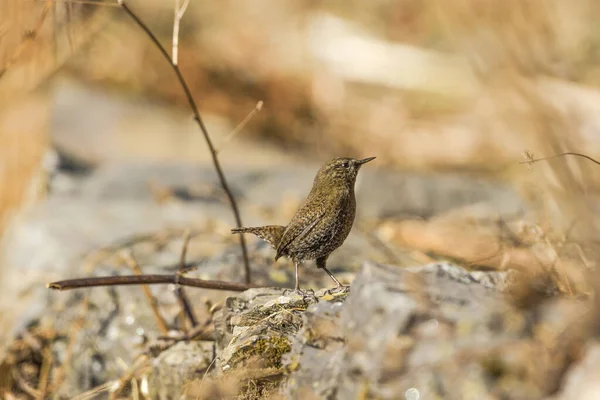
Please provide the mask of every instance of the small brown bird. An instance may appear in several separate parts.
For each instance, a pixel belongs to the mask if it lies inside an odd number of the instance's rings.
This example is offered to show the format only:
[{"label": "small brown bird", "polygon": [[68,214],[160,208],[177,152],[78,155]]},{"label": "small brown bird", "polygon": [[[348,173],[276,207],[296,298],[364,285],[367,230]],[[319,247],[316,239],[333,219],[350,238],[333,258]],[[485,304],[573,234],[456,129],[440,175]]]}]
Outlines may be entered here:
[{"label": "small brown bird", "polygon": [[252,233],[269,243],[276,251],[275,261],[284,256],[292,259],[295,265],[296,280],[295,289],[299,293],[298,269],[303,260],[316,260],[316,266],[323,269],[334,281],[338,287],[344,287],[326,267],[327,258],[332,252],[343,244],[351,229],[355,218],[356,204],[354,188],[357,174],[361,166],[376,157],[370,157],[360,160],[349,158],[335,158],[324,165],[317,173],[311,191],[301,206],[287,226],[273,225],[258,227],[249,227],[232,229],[232,233]]}]

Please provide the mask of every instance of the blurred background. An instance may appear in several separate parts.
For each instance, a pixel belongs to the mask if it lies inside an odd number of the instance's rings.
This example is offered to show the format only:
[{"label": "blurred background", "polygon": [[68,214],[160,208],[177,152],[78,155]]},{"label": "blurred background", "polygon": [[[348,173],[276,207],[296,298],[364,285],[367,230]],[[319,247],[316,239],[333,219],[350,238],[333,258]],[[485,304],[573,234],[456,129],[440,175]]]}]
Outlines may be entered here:
[{"label": "blurred background", "polygon": [[[552,266],[550,274],[559,292],[571,295],[591,293],[589,274],[595,264],[597,194],[600,187],[599,165],[572,156],[526,166],[525,152],[542,158],[565,152],[577,152],[600,159],[600,3],[596,0],[338,0],[260,0],[203,2],[191,0],[181,23],[179,37],[179,65],[214,142],[226,174],[253,171],[307,170],[298,184],[298,196],[307,191],[317,167],[333,156],[378,157],[368,167],[389,177],[360,183],[386,202],[365,203],[362,226],[387,246],[397,246],[413,266],[441,256],[490,269],[531,268],[531,254]],[[0,0],[0,235],[5,256],[0,267],[0,279],[9,283],[30,259],[12,256],[20,227],[54,193],[76,193],[85,175],[115,165],[196,165],[211,170],[210,154],[172,69],[146,35],[114,1],[24,1]],[[174,8],[172,1],[127,1],[171,53]],[[252,223],[273,222],[290,217],[301,198],[278,193],[277,211],[250,214],[253,204],[242,203],[242,216]],[[103,187],[100,198],[133,188],[121,170],[113,170],[116,185]],[[150,189],[158,204],[173,194],[167,178]],[[260,101],[264,105],[232,140],[226,138]],[[46,240],[38,231],[29,231],[20,252]],[[118,237],[115,232],[77,248],[77,253]],[[187,196],[223,196],[202,186]],[[517,238],[506,238],[498,221],[508,222]],[[418,176],[418,182],[397,186],[395,180]],[[502,255],[489,247],[490,243],[509,247]],[[78,209],[66,205],[62,215],[76,215]],[[485,210],[462,207],[485,201]],[[93,229],[91,222],[79,231],[83,237]],[[277,186],[267,186],[266,197],[278,191]],[[231,221],[216,229],[226,233]],[[9,305],[12,294],[0,299]],[[442,213],[441,222],[428,223]]]},{"label": "blurred background", "polygon": [[[588,221],[589,199],[595,195],[599,182],[592,163],[578,159],[561,159],[527,168],[524,152],[541,157],[568,151],[600,156],[600,5],[593,0],[562,1],[474,0],[327,1],[253,1],[206,4],[191,1],[181,22],[179,38],[179,63],[227,172],[257,167],[269,170],[303,165],[310,169],[335,156],[377,156],[377,168],[420,174],[458,173],[462,176],[509,185],[528,203],[540,222],[563,234],[578,217]],[[3,0],[0,58],[1,156],[0,232],[4,232],[14,213],[46,197],[54,171],[85,172],[104,165],[130,163],[210,165],[210,155],[172,70],[151,41],[116,4],[111,2],[31,1],[17,3]],[[171,53],[174,7],[170,1],[134,2],[130,4]],[[224,139],[260,102],[265,105],[233,140]],[[69,190],[78,183],[57,179],[54,188]]]},{"label": "blurred background", "polygon": [[[527,148],[540,157],[566,149],[594,156],[600,152],[600,114],[600,28],[597,23],[600,5],[592,0],[562,1],[437,0],[361,1],[253,1],[224,1],[213,4],[191,2],[180,26],[179,63],[217,145],[261,100],[265,107],[220,155],[225,165],[252,163],[274,165],[324,159],[343,154],[360,156],[377,155],[379,165],[411,171],[466,171],[495,179],[526,180],[525,168],[517,164]],[[49,147],[81,168],[122,160],[207,162],[210,156],[194,123],[184,95],[165,60],[140,29],[111,2],[92,3],[27,1],[18,3],[3,0],[0,94],[2,107],[2,180],[10,184],[4,186],[1,214],[40,190],[27,186],[39,171]],[[132,4],[170,52],[172,39],[173,3],[150,1]]]}]

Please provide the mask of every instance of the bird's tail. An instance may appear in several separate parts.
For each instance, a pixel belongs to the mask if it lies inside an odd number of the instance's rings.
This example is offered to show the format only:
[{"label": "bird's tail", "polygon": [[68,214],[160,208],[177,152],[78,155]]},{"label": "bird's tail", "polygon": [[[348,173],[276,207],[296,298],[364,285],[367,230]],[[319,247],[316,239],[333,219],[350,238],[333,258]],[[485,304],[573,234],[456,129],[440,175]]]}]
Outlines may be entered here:
[{"label": "bird's tail", "polygon": [[275,225],[268,225],[270,226],[254,227],[250,227],[236,228],[231,230],[232,233],[251,233],[255,235],[269,243],[273,248],[277,247],[285,230],[285,226]]}]

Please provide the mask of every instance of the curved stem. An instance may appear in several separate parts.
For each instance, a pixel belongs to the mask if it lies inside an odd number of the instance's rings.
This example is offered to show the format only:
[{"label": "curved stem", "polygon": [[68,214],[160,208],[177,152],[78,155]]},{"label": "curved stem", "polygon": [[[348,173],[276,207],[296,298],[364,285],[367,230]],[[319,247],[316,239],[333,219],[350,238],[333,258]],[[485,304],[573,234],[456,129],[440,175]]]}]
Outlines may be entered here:
[{"label": "curved stem", "polygon": [[[174,71],[187,99],[190,108],[194,114],[194,118],[198,124],[203,134],[208,147],[210,151],[213,163],[222,187],[226,194],[231,206],[238,229],[242,227],[242,223],[238,207],[234,197],[229,187],[217,156],[217,152],[199,112],[190,90],[180,70],[178,65],[173,63],[173,61],[162,44],[154,34],[148,27],[126,4],[124,0],[118,0],[119,4],[125,11],[149,37],[159,50]],[[244,264],[245,278],[246,283],[251,283],[251,275],[248,254],[245,240],[243,235],[239,235]]]}]

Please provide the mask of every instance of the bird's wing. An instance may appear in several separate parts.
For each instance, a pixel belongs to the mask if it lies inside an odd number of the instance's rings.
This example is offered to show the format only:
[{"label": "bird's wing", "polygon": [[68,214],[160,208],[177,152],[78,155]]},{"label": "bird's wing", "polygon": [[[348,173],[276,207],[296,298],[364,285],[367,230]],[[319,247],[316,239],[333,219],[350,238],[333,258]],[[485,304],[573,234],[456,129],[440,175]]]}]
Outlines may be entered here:
[{"label": "bird's wing", "polygon": [[292,242],[300,240],[310,233],[311,231],[318,223],[322,219],[324,212],[314,213],[307,219],[296,221],[293,220],[288,226],[282,236],[281,240],[277,246],[277,253],[275,259],[276,260],[282,256],[285,251],[292,243]]}]

